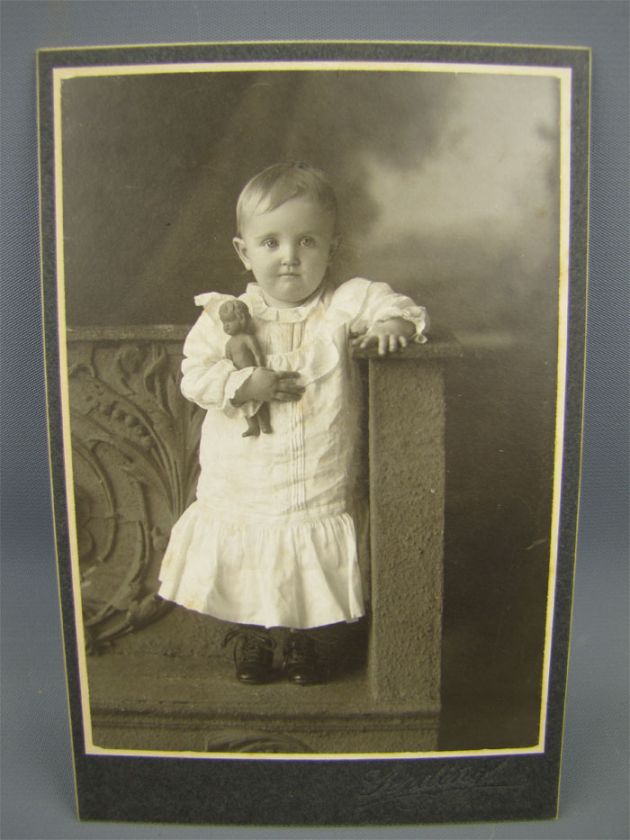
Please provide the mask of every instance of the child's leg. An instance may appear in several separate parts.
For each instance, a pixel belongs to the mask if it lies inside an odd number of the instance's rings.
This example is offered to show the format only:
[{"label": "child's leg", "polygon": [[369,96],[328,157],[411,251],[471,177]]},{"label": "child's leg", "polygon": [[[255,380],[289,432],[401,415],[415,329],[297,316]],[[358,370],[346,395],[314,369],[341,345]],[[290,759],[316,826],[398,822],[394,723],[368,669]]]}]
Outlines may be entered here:
[{"label": "child's leg", "polygon": [[238,680],[246,684],[259,684],[269,682],[273,676],[273,653],[275,646],[275,642],[268,630],[262,626],[237,625],[226,634],[223,642],[223,646],[235,640],[234,653],[235,672]]}]

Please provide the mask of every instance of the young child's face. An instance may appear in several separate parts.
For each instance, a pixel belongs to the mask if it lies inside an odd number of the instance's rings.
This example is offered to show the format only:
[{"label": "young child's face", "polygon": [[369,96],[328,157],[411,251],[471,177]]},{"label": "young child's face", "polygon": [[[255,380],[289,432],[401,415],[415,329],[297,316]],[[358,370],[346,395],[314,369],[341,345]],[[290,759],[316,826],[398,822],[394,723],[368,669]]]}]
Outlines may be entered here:
[{"label": "young child's face", "polygon": [[306,300],[320,287],[336,244],[333,216],[310,198],[298,196],[272,210],[252,215],[243,223],[242,236],[234,238],[234,245],[246,269],[251,270],[257,282],[262,288],[266,300],[271,305],[283,308],[297,306]]}]

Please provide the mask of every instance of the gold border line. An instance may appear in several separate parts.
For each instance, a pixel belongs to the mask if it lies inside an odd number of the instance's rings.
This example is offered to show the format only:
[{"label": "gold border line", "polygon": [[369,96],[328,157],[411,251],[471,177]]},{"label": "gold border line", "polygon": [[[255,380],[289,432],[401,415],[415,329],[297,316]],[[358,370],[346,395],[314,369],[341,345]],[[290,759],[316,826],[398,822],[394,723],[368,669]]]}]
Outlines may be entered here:
[{"label": "gold border line", "polygon": [[61,108],[61,83],[54,79],[53,102],[55,142],[54,155],[55,194],[57,301],[58,347],[61,385],[60,394],[62,417],[62,433],[64,444],[64,465],[71,560],[71,568],[81,691],[81,702],[86,752],[92,743],[92,727],[89,698],[89,685],[85,660],[85,639],[83,622],[78,618],[83,615],[74,488],[73,454],[71,436],[69,377],[67,353],[66,328],[65,262],[64,257],[62,131]]},{"label": "gold border line", "polygon": [[250,62],[187,62],[163,64],[154,63],[141,65],[103,65],[87,67],[74,67],[54,68],[53,76],[62,80],[88,77],[190,73],[261,72],[302,72],[306,71],[387,72],[424,72],[439,73],[538,76],[562,78],[569,68],[547,66],[495,65],[451,62],[447,63],[435,62],[363,62],[342,60],[294,61],[269,61]]},{"label": "gold border line", "polygon": [[288,760],[297,761],[364,761],[383,760],[464,758],[475,757],[498,757],[540,755],[543,751],[536,746],[517,748],[504,748],[450,751],[368,753],[313,753],[240,753],[152,750],[139,750],[120,748],[104,748],[93,745],[88,754],[105,756],[109,755],[137,757],[208,759],[215,759],[241,761],[257,760],[284,761]]},{"label": "gold border line", "polygon": [[571,183],[571,88],[572,70],[568,68],[568,83],[560,85],[560,228],[557,369],[556,412],[554,465],[550,543],[550,564],[547,597],[547,610],[541,698],[541,710],[539,730],[539,744],[545,744],[551,658],[551,641],[553,637],[554,612],[557,577],[557,569],[563,469],[566,386],[566,378],[568,359],[568,325]]},{"label": "gold border line", "polygon": [[[414,758],[442,758],[539,754],[544,751],[554,610],[555,603],[562,474],[567,361],[570,204],[571,93],[572,68],[421,62],[377,62],[319,61],[246,62],[158,64],[77,68],[56,68],[52,69],[54,96],[54,150],[58,315],[62,424],[75,620],[77,633],[80,683],[86,754],[199,758],[286,760],[358,760]],[[558,337],[555,446],[547,602],[538,744],[527,747],[448,751],[327,754],[212,753],[208,752],[112,749],[99,747],[93,743],[83,625],[79,619],[82,614],[77,528],[74,495],[66,334],[65,285],[63,238],[63,171],[62,160],[61,91],[63,81],[82,77],[199,72],[227,72],[292,71],[314,71],[444,72],[476,74],[541,76],[557,78],[560,84],[560,203]]]}]

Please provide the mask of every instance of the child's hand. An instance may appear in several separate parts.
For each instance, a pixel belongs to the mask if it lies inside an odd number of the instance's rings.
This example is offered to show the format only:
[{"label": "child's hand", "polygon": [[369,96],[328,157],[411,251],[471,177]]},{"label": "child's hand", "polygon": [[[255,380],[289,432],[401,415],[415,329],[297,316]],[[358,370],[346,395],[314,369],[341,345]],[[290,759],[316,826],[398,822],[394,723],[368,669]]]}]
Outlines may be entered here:
[{"label": "child's hand", "polygon": [[256,367],[250,376],[237,391],[232,400],[233,404],[237,406],[249,401],[269,402],[274,401],[295,401],[301,399],[305,388],[295,381],[301,375],[297,371],[276,371],[262,367]]},{"label": "child's hand", "polygon": [[369,329],[351,338],[351,344],[353,348],[361,350],[377,345],[379,355],[382,356],[406,348],[416,332],[414,324],[402,318],[395,317],[387,320],[377,322]]}]

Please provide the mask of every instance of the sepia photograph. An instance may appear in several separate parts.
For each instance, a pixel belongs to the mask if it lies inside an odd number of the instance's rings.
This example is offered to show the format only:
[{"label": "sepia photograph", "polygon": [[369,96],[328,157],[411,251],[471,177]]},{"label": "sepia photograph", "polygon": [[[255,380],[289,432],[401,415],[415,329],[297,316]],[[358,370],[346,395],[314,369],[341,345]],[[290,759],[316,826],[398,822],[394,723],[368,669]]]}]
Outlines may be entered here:
[{"label": "sepia photograph", "polygon": [[[115,47],[93,61],[50,60],[50,121],[42,122],[43,191],[51,200],[44,277],[48,367],[54,461],[65,495],[55,499],[68,554],[59,558],[75,745],[84,755],[295,761],[542,755],[546,748],[560,555],[566,399],[583,361],[570,364],[570,328],[578,355],[583,342],[583,277],[569,287],[572,164],[572,70],[559,62],[454,60],[452,51],[432,60],[350,60],[259,59],[253,47],[249,60],[187,57],[185,49],[163,61],[138,60],[138,52]],[[500,760],[461,783],[502,789]],[[573,523],[565,524],[565,576],[571,577]],[[365,816],[378,819],[379,795],[366,797]],[[507,808],[528,794],[511,787]]]}]

